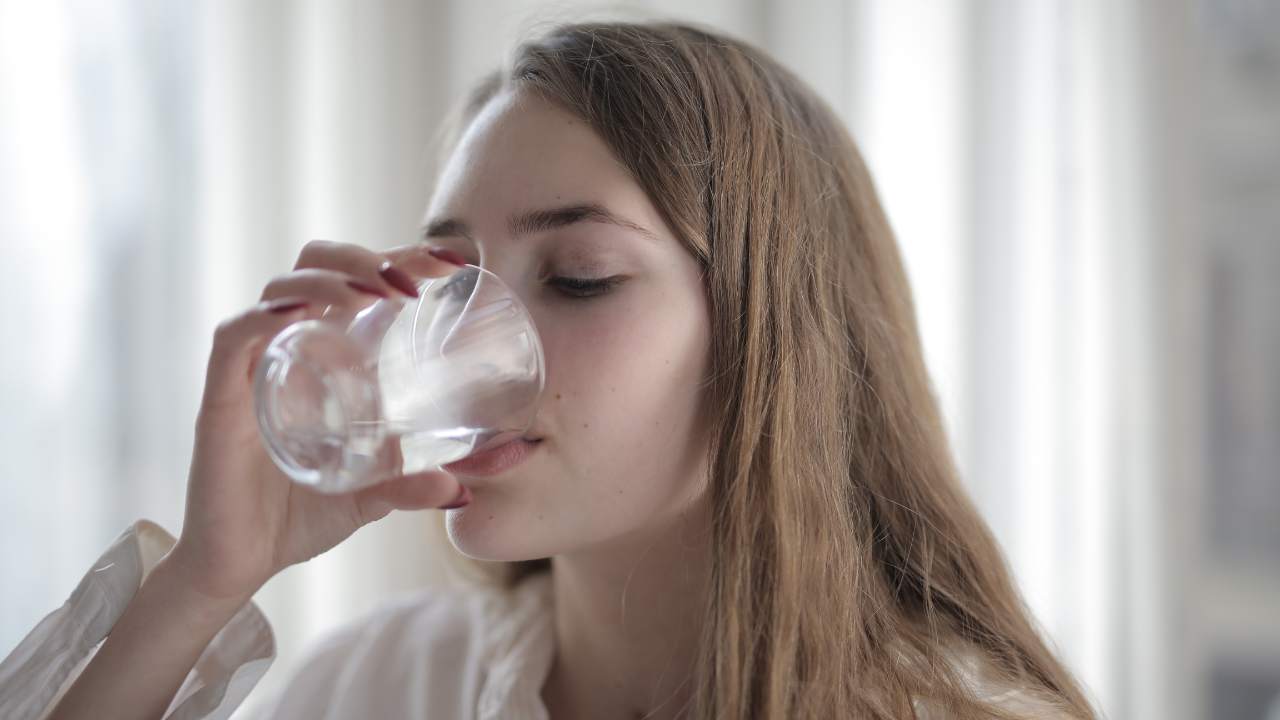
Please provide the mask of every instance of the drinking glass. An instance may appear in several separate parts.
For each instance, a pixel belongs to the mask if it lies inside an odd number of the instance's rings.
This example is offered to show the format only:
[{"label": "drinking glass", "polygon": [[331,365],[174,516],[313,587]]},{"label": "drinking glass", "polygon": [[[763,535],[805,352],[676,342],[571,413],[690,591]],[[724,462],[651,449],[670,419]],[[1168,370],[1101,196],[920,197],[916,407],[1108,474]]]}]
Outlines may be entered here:
[{"label": "drinking glass", "polygon": [[443,465],[519,437],[529,429],[541,398],[545,380],[544,355],[534,322],[519,298],[492,272],[467,264],[448,276],[418,280],[419,298],[381,298],[345,323],[329,318],[296,322],[279,333],[266,348],[254,378],[255,408],[260,432],[271,459],[294,481],[327,493],[349,492],[393,477]]}]

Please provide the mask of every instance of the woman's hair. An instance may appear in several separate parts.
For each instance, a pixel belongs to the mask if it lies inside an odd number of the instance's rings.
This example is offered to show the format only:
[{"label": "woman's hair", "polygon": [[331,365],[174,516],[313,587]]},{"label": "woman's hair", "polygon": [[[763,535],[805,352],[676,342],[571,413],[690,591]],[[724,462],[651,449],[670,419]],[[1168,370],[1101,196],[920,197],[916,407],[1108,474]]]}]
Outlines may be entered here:
[{"label": "woman's hair", "polygon": [[[694,26],[669,23],[591,23],[560,26],[519,48],[508,70],[487,77],[460,108],[459,128],[503,89],[532,93],[583,119],[603,138],[703,270],[711,324],[711,376],[704,385],[711,426],[708,490],[712,511],[712,566],[691,718],[915,718],[918,699],[954,718],[1020,717],[983,696],[949,653],[960,646],[1041,707],[1078,719],[1095,717],[1079,686],[1043,641],[1013,582],[997,543],[960,484],[923,360],[911,295],[896,243],[859,150],[835,114],[797,77],[751,45]],[[548,567],[544,559],[518,563],[482,563],[501,585]]]}]

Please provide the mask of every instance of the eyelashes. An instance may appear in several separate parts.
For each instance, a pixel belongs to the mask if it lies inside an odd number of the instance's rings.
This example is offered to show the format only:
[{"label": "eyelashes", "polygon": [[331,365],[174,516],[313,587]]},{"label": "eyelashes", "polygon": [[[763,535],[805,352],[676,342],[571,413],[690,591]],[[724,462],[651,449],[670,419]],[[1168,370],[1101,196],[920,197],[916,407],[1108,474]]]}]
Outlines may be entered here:
[{"label": "eyelashes", "polygon": [[587,299],[604,295],[612,291],[615,286],[621,282],[621,278],[615,277],[596,279],[557,276],[550,279],[547,284],[556,287],[562,294],[575,299]]},{"label": "eyelashes", "polygon": [[[605,295],[612,291],[624,279],[618,276],[603,278],[578,278],[563,276],[553,276],[547,280],[547,285],[555,288],[563,295],[572,299],[588,299]],[[465,301],[474,288],[475,275],[459,275],[452,279],[437,291],[437,297],[451,296],[456,301]]]}]

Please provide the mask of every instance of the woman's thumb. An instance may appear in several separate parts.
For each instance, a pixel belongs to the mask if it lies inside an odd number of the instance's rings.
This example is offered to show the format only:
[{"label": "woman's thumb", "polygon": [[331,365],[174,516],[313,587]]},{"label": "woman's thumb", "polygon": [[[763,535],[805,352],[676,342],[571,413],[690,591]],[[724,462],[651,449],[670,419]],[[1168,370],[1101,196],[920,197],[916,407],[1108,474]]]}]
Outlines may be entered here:
[{"label": "woman's thumb", "polygon": [[356,495],[357,505],[360,509],[362,523],[368,523],[383,517],[393,510],[416,510],[434,508],[455,507],[470,501],[470,491],[459,483],[454,476],[443,471],[436,470],[398,477],[361,490]]}]

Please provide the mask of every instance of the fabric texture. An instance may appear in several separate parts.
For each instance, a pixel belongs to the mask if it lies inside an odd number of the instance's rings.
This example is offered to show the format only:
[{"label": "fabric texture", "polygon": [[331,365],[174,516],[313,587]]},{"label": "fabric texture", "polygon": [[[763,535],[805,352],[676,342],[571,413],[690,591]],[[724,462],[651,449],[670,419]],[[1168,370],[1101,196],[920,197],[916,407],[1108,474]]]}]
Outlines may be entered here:
[{"label": "fabric texture", "polygon": [[[92,565],[62,606],[45,616],[0,664],[0,717],[12,720],[38,719],[45,717],[96,652],[158,560],[175,544],[175,537],[158,525],[143,518],[130,525]],[[267,620],[252,601],[239,610],[213,638],[183,682],[163,718],[228,718],[266,671],[275,656],[274,637]]]}]

